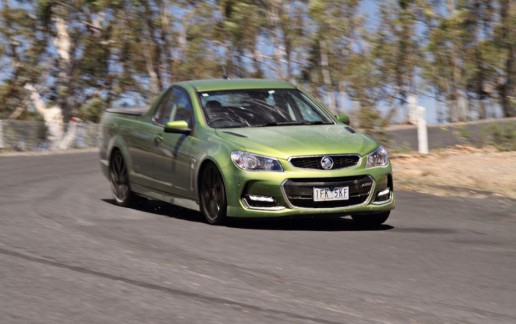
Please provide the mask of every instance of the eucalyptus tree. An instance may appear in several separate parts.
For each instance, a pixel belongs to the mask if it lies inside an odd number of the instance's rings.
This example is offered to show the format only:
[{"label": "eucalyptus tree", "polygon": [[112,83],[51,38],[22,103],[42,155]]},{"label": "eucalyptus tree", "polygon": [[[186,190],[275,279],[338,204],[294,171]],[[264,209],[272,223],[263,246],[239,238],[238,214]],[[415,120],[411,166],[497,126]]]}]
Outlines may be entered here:
[{"label": "eucalyptus tree", "polygon": [[505,53],[504,66],[502,78],[502,83],[500,86],[500,94],[503,111],[505,117],[516,117],[516,5],[513,0],[500,0],[499,8],[500,14],[500,22],[498,28],[498,36],[496,39],[498,45]]},{"label": "eucalyptus tree", "polygon": [[494,23],[496,20],[496,12],[495,8],[496,4],[492,1],[482,0],[474,0],[467,3],[463,28],[469,30],[470,34],[467,41],[466,83],[466,87],[469,95],[478,102],[478,114],[479,118],[487,118],[488,114],[488,109],[486,100],[496,95],[494,90],[500,63],[500,51],[496,46],[494,42]]},{"label": "eucalyptus tree", "polygon": [[55,98],[56,105],[61,108],[66,122],[71,116],[78,115],[81,105],[89,100],[93,94],[98,94],[97,89],[110,86],[111,42],[110,25],[114,11],[121,6],[121,2],[115,1],[110,2],[78,0],[69,1],[43,0],[37,0],[34,5],[41,31],[46,35],[46,50],[49,60],[41,66],[48,73],[48,77],[37,83],[47,87]]},{"label": "eucalyptus tree", "polygon": [[318,85],[322,85],[326,94],[329,107],[333,110],[337,110],[337,92],[343,92],[347,83],[344,77],[345,73],[350,68],[350,57],[364,54],[364,46],[360,32],[364,22],[363,18],[359,11],[359,0],[346,0],[342,1],[332,0],[310,0],[309,5],[309,14],[313,22],[311,44],[309,48],[310,62],[305,72],[305,78],[309,78],[317,91]]},{"label": "eucalyptus tree", "polygon": [[[497,14],[497,8],[501,8],[501,2],[482,0],[447,0],[444,4],[444,10],[440,9],[441,4],[436,5],[434,25],[429,31],[428,43],[426,49],[427,64],[421,75],[433,86],[439,98],[448,103],[448,120],[452,121],[465,120],[471,118],[470,108],[475,108],[474,102],[478,103],[477,113],[480,119],[488,116],[488,107],[493,105],[487,99],[496,97],[498,85],[501,79],[507,79],[503,76],[504,66],[504,52],[501,43],[506,44],[501,26],[501,15]],[[497,42],[497,33],[499,38],[504,40]]]},{"label": "eucalyptus tree", "polygon": [[432,22],[434,11],[429,1],[418,0],[414,1],[400,0],[383,1],[379,6],[379,21],[375,32],[371,37],[371,42],[376,63],[384,81],[383,90],[385,100],[391,108],[391,113],[396,113],[409,122],[415,122],[415,102],[420,92],[421,85],[418,79],[421,67],[425,64],[425,57],[423,51],[428,29]]},{"label": "eucalyptus tree", "polygon": [[310,31],[313,27],[309,19],[307,7],[308,1],[304,0],[270,0],[266,2],[267,6],[267,27],[265,33],[271,44],[274,50],[271,57],[274,63],[274,69],[276,77],[288,81],[295,82],[302,70],[307,65],[308,57],[306,50],[310,43]]},{"label": "eucalyptus tree", "polygon": [[[219,0],[215,2],[217,6],[214,12],[214,17],[216,22],[212,40],[219,56],[221,74],[225,74],[238,77],[251,76],[264,77],[263,56],[264,56],[260,48],[259,41],[265,27],[265,7],[263,1],[247,0],[243,1],[225,0]],[[247,68],[250,64],[252,68]]]},{"label": "eucalyptus tree", "polygon": [[26,82],[32,82],[37,81],[44,72],[44,70],[40,62],[44,62],[47,58],[45,54],[46,40],[46,36],[42,33],[38,27],[38,22],[33,11],[27,8],[28,4],[24,2],[12,4],[10,0],[2,0],[0,10],[0,119],[8,118],[13,119],[24,118],[27,114],[27,98],[23,86]]},{"label": "eucalyptus tree", "polygon": [[218,17],[218,7],[216,3],[211,1],[179,1],[180,10],[175,12],[176,18],[180,23],[177,24],[173,33],[176,35],[176,42],[178,50],[174,56],[174,72],[173,76],[175,80],[187,80],[222,76],[223,64],[226,56],[220,54],[219,47],[220,42],[217,35],[218,25],[220,21]]}]

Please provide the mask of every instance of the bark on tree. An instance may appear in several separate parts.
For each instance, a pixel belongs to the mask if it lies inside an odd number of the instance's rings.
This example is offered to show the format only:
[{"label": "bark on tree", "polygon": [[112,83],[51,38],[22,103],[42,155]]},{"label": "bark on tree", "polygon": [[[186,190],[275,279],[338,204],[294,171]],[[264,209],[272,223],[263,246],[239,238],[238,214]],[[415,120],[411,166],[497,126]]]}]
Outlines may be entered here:
[{"label": "bark on tree", "polygon": [[284,51],[280,43],[279,22],[279,12],[281,4],[279,0],[273,0],[270,7],[268,11],[268,19],[271,30],[270,34],[271,38],[271,42],[274,49],[275,72],[278,78],[285,81],[285,77],[282,66]]},{"label": "bark on tree", "polygon": [[[468,104],[468,100],[462,88],[463,86],[464,66],[460,63],[464,60],[460,59],[461,51],[456,43],[452,41],[451,48],[452,76],[451,84],[453,89],[451,102],[451,106],[449,107],[450,115],[450,121],[452,122],[465,121],[469,113],[467,108]],[[447,0],[447,9],[451,16],[458,14],[456,4],[454,0]]]},{"label": "bark on tree", "polygon": [[49,133],[47,138],[50,142],[50,147],[52,151],[59,148],[64,133],[63,116],[61,110],[58,106],[47,107],[43,100],[38,92],[32,84],[26,84],[25,89],[29,91],[30,97],[36,109],[42,116]]},{"label": "bark on tree", "polygon": [[75,118],[69,122],[66,134],[64,131],[64,127],[62,111],[58,106],[54,106],[48,107],[42,99],[39,93],[32,84],[28,83],[23,87],[29,91],[30,97],[36,109],[42,116],[49,133],[47,137],[50,143],[50,149],[55,150],[59,149],[64,150],[68,149],[72,144],[76,137],[78,125],[81,121]]},{"label": "bark on tree", "polygon": [[328,59],[328,51],[326,41],[321,40],[319,43],[320,44],[321,60],[321,66],[324,84],[326,89],[325,90],[327,94],[328,100],[328,105],[330,109],[334,112],[336,112],[336,107],[335,96],[333,92],[333,87],[329,68]]},{"label": "bark on tree", "polygon": [[62,116],[63,120],[70,120],[73,114],[72,109],[74,109],[74,101],[72,93],[71,75],[72,73],[72,44],[68,30],[68,27],[64,19],[59,16],[54,16],[53,21],[57,32],[53,40],[59,59],[59,68],[57,92],[57,96],[58,108],[62,110]]},{"label": "bark on tree", "polygon": [[505,69],[506,79],[501,88],[501,98],[503,111],[505,117],[516,117],[516,39],[516,28],[512,23],[516,18],[512,17],[516,14],[516,4],[510,0],[502,0],[500,8],[501,12],[502,34],[503,45],[507,52],[507,57],[505,63]]}]

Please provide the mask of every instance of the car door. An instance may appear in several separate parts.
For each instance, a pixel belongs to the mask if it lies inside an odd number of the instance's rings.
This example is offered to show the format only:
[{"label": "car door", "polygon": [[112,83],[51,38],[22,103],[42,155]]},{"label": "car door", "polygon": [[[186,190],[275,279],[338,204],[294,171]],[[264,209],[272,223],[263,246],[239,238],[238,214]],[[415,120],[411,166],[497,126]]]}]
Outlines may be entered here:
[{"label": "car door", "polygon": [[190,128],[194,126],[191,100],[187,92],[183,89],[179,87],[173,87],[168,101],[159,107],[155,115],[154,122],[159,128],[155,136],[154,167],[154,176],[156,180],[157,188],[161,191],[166,192],[179,197],[192,197],[193,187],[192,178],[193,180],[193,165],[194,161],[191,155],[192,150],[195,140],[191,134],[165,133],[164,128],[165,124],[170,121],[186,120]]},{"label": "car door", "polygon": [[[160,128],[148,120],[139,120],[131,120],[126,123],[121,131],[127,143],[128,152],[131,158],[132,163],[133,181],[138,184],[148,187],[154,187],[155,185],[154,173],[155,145],[155,137]],[[159,107],[166,103],[172,92],[169,90],[162,95],[158,100],[157,106]]]}]

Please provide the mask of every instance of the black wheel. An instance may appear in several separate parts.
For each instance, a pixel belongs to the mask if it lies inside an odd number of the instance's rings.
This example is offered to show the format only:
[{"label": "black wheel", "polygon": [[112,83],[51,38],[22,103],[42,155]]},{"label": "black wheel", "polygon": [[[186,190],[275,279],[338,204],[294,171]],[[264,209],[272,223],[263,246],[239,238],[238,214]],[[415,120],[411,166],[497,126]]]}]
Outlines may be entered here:
[{"label": "black wheel", "polygon": [[388,218],[390,214],[390,211],[387,211],[387,212],[371,214],[356,215],[352,216],[354,223],[360,226],[367,227],[373,227],[378,226],[384,223]]},{"label": "black wheel", "polygon": [[109,171],[113,196],[117,204],[117,205],[125,207],[130,205],[135,202],[136,195],[131,191],[130,187],[128,171],[127,166],[122,155],[119,151],[113,152],[110,164]]},{"label": "black wheel", "polygon": [[226,217],[226,213],[227,205],[225,188],[222,177],[218,169],[213,163],[208,163],[203,169],[201,173],[199,190],[201,210],[208,223],[214,225],[222,224]]}]

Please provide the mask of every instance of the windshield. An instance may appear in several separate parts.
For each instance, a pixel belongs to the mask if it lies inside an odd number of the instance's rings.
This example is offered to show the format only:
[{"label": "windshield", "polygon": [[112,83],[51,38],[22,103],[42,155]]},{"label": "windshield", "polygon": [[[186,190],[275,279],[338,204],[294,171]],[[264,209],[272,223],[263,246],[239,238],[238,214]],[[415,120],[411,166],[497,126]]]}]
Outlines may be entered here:
[{"label": "windshield", "polygon": [[260,89],[258,90],[234,90],[203,92],[199,93],[204,113],[209,126],[215,128],[250,127],[263,127],[268,126],[291,125],[332,124],[332,119],[303,93],[296,89]]}]

